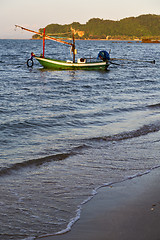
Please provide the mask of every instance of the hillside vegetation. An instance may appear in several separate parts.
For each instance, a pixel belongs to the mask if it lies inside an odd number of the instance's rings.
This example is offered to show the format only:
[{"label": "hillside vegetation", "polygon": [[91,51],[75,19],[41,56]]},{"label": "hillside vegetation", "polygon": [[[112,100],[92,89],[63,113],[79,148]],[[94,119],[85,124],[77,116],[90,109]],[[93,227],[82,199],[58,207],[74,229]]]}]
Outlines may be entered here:
[{"label": "hillside vegetation", "polygon": [[[83,39],[126,39],[145,38],[149,38],[160,39],[160,15],[154,15],[148,14],[146,15],[141,15],[137,17],[131,17],[122,19],[118,21],[109,20],[105,20],[97,18],[90,19],[86,24],[81,24],[78,22],[74,22],[71,24],[59,25],[61,24],[50,24],[46,26],[46,35],[57,36],[67,38],[71,37],[71,27],[76,30],[76,38]],[[33,39],[38,38],[38,36],[34,34]],[[43,32],[43,27],[38,31]]]}]

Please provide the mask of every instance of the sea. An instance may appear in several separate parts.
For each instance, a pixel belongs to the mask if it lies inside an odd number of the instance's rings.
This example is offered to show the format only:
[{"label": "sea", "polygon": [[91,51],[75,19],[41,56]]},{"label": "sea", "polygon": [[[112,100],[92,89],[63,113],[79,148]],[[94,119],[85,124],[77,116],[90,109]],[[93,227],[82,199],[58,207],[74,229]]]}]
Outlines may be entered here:
[{"label": "sea", "polygon": [[[99,51],[104,50],[110,52],[111,58],[129,59],[138,61],[117,60],[112,62],[107,70],[93,71],[71,70],[60,71],[46,70],[35,60],[32,68],[28,68],[26,63],[32,51],[39,56],[42,52],[42,40],[10,40],[0,39],[0,210],[0,240],[30,240],[40,236],[44,236],[66,232],[72,229],[73,224],[80,219],[83,206],[92,199],[101,187],[107,188],[111,185],[147,174],[160,166],[160,44],[143,44],[139,42],[116,41],[76,40],[76,47],[78,52],[76,57],[97,57]],[[45,55],[52,58],[71,60],[70,49],[67,45],[47,40]],[[155,59],[155,64],[151,63]]]}]

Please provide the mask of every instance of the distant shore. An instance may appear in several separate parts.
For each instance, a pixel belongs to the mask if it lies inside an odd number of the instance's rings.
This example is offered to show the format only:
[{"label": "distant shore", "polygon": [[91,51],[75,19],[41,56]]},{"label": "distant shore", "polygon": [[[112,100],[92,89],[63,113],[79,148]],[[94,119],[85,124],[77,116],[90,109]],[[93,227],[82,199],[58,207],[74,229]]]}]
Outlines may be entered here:
[{"label": "distant shore", "polygon": [[[141,43],[160,43],[160,40],[156,40],[142,39],[133,39],[135,40],[127,39],[128,40],[124,39],[126,40],[122,39],[76,39],[78,42],[79,40],[84,41],[88,40],[91,41],[105,41],[120,42],[126,42],[130,43],[134,42]],[[32,40],[42,40],[42,38],[31,38],[33,39],[29,39]],[[65,40],[73,40],[70,38],[64,38],[66,39],[62,39]]]}]

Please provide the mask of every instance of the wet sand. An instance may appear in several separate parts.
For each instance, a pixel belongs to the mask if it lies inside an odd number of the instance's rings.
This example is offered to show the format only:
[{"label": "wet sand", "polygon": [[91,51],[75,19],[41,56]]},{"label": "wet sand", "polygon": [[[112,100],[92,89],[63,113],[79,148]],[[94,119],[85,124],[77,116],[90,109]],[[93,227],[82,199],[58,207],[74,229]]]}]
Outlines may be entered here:
[{"label": "wet sand", "polygon": [[83,206],[80,220],[75,223],[70,232],[56,236],[50,236],[36,239],[53,240],[129,240],[156,240],[160,239],[160,168],[157,168],[149,173],[139,177],[116,184],[110,187],[105,187],[98,190],[98,194],[89,202]]}]

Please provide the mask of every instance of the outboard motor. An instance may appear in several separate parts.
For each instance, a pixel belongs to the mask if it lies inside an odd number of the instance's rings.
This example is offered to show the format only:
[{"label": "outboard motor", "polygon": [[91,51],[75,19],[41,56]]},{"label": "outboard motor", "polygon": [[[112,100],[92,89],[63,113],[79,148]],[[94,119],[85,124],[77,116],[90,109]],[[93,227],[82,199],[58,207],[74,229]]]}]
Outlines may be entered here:
[{"label": "outboard motor", "polygon": [[108,52],[106,51],[100,51],[97,57],[98,60],[99,58],[104,61],[110,60],[110,56]]}]

